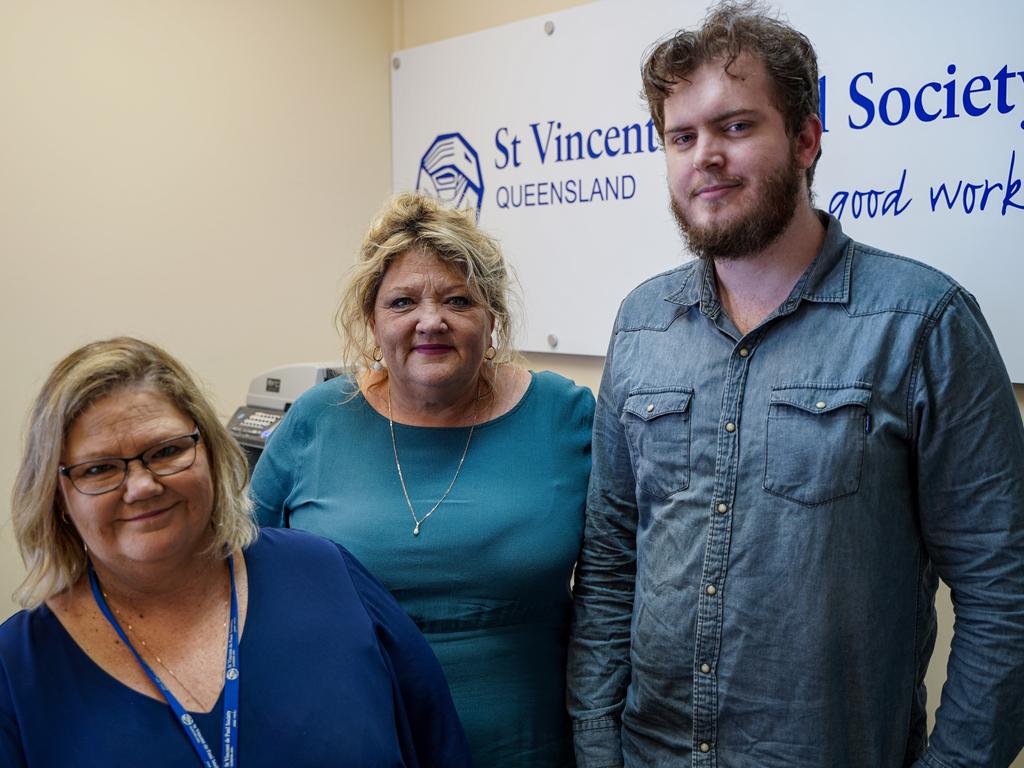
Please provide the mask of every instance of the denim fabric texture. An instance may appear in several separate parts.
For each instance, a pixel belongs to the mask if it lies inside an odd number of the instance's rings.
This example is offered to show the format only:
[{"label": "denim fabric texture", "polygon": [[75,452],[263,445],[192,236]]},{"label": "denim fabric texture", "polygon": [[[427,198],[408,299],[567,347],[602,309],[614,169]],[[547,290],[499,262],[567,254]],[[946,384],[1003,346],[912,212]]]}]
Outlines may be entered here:
[{"label": "denim fabric texture", "polygon": [[[740,335],[719,304],[713,270],[698,260],[648,280],[625,298],[616,321],[598,400],[584,544],[576,575],[575,621],[569,660],[569,697],[579,768],[686,766],[738,768],[841,768],[1007,766],[1024,743],[1024,425],[994,340],[973,297],[948,277],[928,266],[858,244],[844,235],[838,222],[821,214],[828,227],[822,250],[780,307],[748,334]],[[955,636],[934,732],[927,737],[924,677],[936,636],[934,597],[939,577],[951,586],[956,616]]]}]

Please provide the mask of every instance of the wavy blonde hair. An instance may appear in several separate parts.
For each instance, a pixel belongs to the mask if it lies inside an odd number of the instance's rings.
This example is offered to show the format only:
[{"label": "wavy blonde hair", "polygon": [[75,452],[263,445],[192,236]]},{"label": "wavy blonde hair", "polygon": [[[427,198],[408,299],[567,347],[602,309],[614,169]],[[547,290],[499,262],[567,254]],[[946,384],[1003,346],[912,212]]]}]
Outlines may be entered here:
[{"label": "wavy blonde hair", "polygon": [[77,583],[87,567],[87,556],[79,533],[65,516],[58,481],[60,458],[68,432],[77,417],[96,401],[134,387],[148,387],[160,392],[196,423],[206,447],[214,489],[213,514],[214,540],[209,551],[224,555],[255,540],[258,531],[251,519],[249,498],[245,492],[249,474],[244,453],[219,420],[216,413],[187,369],[160,347],[133,338],[121,337],[84,345],[59,362],[45,382],[32,408],[21,462],[12,493],[12,518],[16,541],[28,573],[14,594],[15,601],[30,609]]},{"label": "wavy blonde hair", "polygon": [[[336,325],[342,340],[342,361],[353,369],[368,367],[373,361],[374,345],[370,325],[378,292],[385,273],[394,261],[405,252],[417,251],[434,256],[442,263],[458,270],[466,280],[471,299],[485,309],[494,321],[494,364],[516,362],[519,356],[512,346],[514,331],[512,308],[514,278],[497,241],[485,233],[476,225],[474,212],[455,210],[428,196],[412,193],[402,193],[389,200],[374,220],[365,236],[336,313]],[[482,374],[490,386],[491,376],[482,367]]]}]

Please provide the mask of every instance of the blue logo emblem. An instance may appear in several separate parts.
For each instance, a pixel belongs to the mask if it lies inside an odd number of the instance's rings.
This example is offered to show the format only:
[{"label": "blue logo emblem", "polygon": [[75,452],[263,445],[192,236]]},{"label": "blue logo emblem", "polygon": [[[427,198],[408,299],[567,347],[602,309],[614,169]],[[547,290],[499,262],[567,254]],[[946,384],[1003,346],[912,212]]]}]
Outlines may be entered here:
[{"label": "blue logo emblem", "polygon": [[475,209],[478,218],[483,199],[484,188],[479,158],[477,152],[459,132],[438,135],[421,158],[416,185],[416,191],[433,196],[459,209]]}]

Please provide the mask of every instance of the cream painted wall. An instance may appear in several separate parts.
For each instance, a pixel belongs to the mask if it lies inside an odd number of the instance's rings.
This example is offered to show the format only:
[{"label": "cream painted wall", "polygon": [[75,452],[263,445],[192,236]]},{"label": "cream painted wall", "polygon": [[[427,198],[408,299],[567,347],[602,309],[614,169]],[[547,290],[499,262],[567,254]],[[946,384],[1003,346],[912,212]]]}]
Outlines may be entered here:
[{"label": "cream painted wall", "polygon": [[[513,5],[499,2],[472,2],[468,0],[400,0],[400,16],[396,24],[397,48],[420,45],[529,17],[562,10],[584,3],[570,0],[534,0]],[[939,630],[935,650],[927,678],[929,693],[929,722],[934,722],[934,710],[945,675],[953,624],[953,615],[948,589],[942,584],[937,599]],[[600,380],[603,358],[540,353],[527,355],[527,361],[531,368],[554,370],[592,388],[596,393]],[[1024,414],[1024,385],[1014,385],[1020,411]],[[1010,768],[1024,768],[1023,752]]]},{"label": "cream painted wall", "polygon": [[396,0],[398,7],[396,23],[396,49],[409,48],[503,24],[586,4],[591,0],[518,0],[514,3],[501,0]]},{"label": "cream painted wall", "polygon": [[390,190],[389,56],[394,44],[394,4],[376,0],[168,0],[153,2],[39,0],[1,0],[0,11],[0,185],[0,325],[2,329],[0,397],[0,619],[15,609],[8,598],[23,572],[10,532],[8,497],[20,455],[20,437],[31,400],[55,361],[85,341],[128,332],[163,344],[201,375],[225,418],[244,401],[249,379],[261,370],[289,362],[334,358],[337,343],[331,321],[338,285],[373,212]]}]

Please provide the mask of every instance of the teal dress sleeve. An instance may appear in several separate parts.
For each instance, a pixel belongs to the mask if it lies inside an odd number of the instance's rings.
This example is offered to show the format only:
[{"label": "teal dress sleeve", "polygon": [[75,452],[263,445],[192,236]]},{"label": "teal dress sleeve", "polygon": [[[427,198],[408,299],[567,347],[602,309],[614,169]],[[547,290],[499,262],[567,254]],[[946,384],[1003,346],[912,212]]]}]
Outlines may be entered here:
[{"label": "teal dress sleeve", "polygon": [[253,503],[253,513],[258,525],[269,527],[287,527],[285,501],[288,490],[293,483],[292,475],[301,452],[302,440],[295,432],[302,431],[305,421],[290,412],[267,441],[274,443],[274,450],[265,450],[260,457],[258,465],[259,473],[254,472],[250,488],[250,496]]}]

